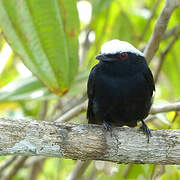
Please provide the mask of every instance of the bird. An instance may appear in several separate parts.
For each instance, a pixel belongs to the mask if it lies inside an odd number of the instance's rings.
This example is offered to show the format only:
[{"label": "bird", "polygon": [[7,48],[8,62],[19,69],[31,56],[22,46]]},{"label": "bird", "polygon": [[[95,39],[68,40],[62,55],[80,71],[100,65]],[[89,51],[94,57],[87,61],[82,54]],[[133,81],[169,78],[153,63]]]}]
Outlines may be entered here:
[{"label": "bird", "polygon": [[152,135],[150,130],[146,124],[144,120],[148,115],[153,101],[153,95],[155,90],[155,86],[153,76],[151,71],[147,64],[144,54],[139,50],[129,43],[125,41],[123,41],[116,39],[106,42],[102,45],[100,53],[95,57],[99,62],[93,67],[89,75],[87,86],[88,103],[87,114],[88,124],[96,124],[103,125],[104,129],[112,132],[112,126],[124,126],[133,127],[137,126],[137,122],[139,121],[143,122],[141,128],[147,137],[148,144],[150,138]]}]

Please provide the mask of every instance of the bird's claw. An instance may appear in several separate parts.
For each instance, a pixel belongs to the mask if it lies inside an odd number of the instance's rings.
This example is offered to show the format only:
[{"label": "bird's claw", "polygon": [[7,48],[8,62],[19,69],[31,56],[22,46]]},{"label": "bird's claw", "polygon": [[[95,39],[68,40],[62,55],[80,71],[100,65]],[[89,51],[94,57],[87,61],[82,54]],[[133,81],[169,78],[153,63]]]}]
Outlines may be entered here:
[{"label": "bird's claw", "polygon": [[103,126],[105,130],[110,132],[112,138],[112,126],[106,121],[104,121],[103,124]]},{"label": "bird's claw", "polygon": [[148,139],[147,142],[149,143],[150,136],[151,138],[152,136],[151,131],[150,130],[143,120],[142,119],[142,124],[141,128],[146,135]]}]

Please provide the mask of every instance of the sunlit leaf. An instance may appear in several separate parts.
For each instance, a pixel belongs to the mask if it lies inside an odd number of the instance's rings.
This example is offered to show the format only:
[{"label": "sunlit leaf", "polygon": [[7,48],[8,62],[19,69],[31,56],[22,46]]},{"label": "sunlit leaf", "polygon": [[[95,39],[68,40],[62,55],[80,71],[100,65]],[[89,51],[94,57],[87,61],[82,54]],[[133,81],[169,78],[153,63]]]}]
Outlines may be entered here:
[{"label": "sunlit leaf", "polygon": [[12,101],[23,100],[42,99],[47,99],[58,98],[54,95],[52,95],[52,94],[43,83],[36,78],[32,76],[32,77],[21,78],[8,84],[1,89],[0,90],[0,100],[1,102],[6,101]]},{"label": "sunlit leaf", "polygon": [[[45,85],[39,80],[35,77],[34,76],[30,76],[30,77],[19,78],[14,81],[13,81],[2,88],[0,90],[0,100],[1,102],[12,101],[31,100],[38,99],[38,100],[56,99],[59,97],[51,93]],[[86,89],[86,83],[88,76],[88,72],[86,71],[81,71],[76,77],[71,89],[68,94],[75,95],[80,94],[80,91],[82,95],[83,94],[83,90]]]},{"label": "sunlit leaf", "polygon": [[13,0],[9,1],[3,0],[0,3],[0,25],[9,43],[13,49],[22,59],[25,65],[53,92],[59,95],[61,95],[68,90],[77,71],[78,65],[78,41],[77,39],[79,31],[79,23],[76,6],[76,0],[61,1],[53,0],[52,1],[46,0],[17,0],[19,1]]}]

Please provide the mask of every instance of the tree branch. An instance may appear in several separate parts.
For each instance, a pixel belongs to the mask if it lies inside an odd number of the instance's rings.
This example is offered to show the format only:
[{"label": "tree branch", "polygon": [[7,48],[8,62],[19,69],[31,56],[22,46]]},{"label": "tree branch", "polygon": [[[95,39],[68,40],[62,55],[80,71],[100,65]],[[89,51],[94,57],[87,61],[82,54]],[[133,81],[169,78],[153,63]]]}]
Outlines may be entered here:
[{"label": "tree branch", "polygon": [[165,164],[180,164],[180,130],[152,130],[152,136],[149,143],[147,143],[147,139],[141,130],[134,128],[121,128],[117,127],[113,128],[113,134],[111,138],[110,133],[103,130],[102,126],[96,125],[62,124],[40,121],[20,119],[16,120],[6,119],[0,118],[0,155],[21,154],[19,155],[29,156],[33,155],[37,156],[41,155],[49,157],[49,156],[67,158],[85,160],[99,160],[110,161],[120,163],[142,163]]},{"label": "tree branch", "polygon": [[170,37],[175,34],[177,34],[180,28],[180,23],[176,25],[176,26],[169,30],[165,32],[162,38],[162,40],[164,40]]},{"label": "tree branch", "polygon": [[154,79],[155,83],[157,83],[161,68],[164,62],[165,58],[167,54],[173,46],[175,43],[175,41],[176,43],[179,35],[180,30],[179,28],[179,31],[175,32],[175,34],[173,38],[170,42],[166,48],[162,53],[158,64],[157,67],[157,68],[154,74]]},{"label": "tree branch", "polygon": [[[87,101],[82,102],[84,103],[79,104],[68,111],[58,118],[55,122],[59,123],[66,122],[67,122],[73,118],[77,116],[81,113],[85,111],[86,111],[87,107]],[[172,103],[172,104],[156,106],[156,105],[152,107],[150,113],[153,114],[164,112],[173,111],[180,111],[180,104],[178,103]],[[167,110],[166,108],[167,105]],[[162,111],[165,110],[167,111]]]},{"label": "tree branch", "polygon": [[2,173],[8,166],[10,166],[17,158],[17,156],[12,156],[14,157],[11,157],[5,161],[3,165],[1,165],[0,170],[0,177]]},{"label": "tree branch", "polygon": [[166,0],[165,3],[164,7],[160,15],[157,20],[155,27],[150,39],[147,44],[146,49],[145,47],[144,53],[148,63],[150,62],[157,50],[159,46],[161,40],[167,27],[169,20],[174,10],[179,6],[180,6],[180,0]]},{"label": "tree branch", "polygon": [[165,104],[160,106],[155,105],[151,108],[150,113],[153,114],[165,112],[174,111],[180,111],[180,102],[176,102],[176,103],[169,104]]},{"label": "tree branch", "polygon": [[18,171],[23,165],[27,158],[28,157],[19,157],[16,162],[15,162],[13,166],[7,174],[3,177],[2,178],[2,179],[7,180],[11,180],[12,178]]},{"label": "tree branch", "polygon": [[55,121],[57,122],[66,122],[80,114],[82,112],[86,111],[87,107],[87,101],[82,102],[84,103],[79,104],[68,111],[61,116]]},{"label": "tree branch", "polygon": [[65,179],[68,180],[75,180],[80,179],[84,172],[87,168],[91,162],[90,160],[86,161],[77,161],[77,162],[74,168],[67,178]]}]

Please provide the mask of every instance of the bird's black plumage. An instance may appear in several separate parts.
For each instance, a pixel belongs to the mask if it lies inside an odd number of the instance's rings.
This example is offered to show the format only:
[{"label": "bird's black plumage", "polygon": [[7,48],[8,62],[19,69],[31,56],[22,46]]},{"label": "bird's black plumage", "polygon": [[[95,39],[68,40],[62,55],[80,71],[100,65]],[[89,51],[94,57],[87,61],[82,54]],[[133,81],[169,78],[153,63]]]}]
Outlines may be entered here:
[{"label": "bird's black plumage", "polygon": [[97,124],[104,124],[105,129],[110,129],[112,125],[118,126],[122,126],[126,125],[130,127],[134,127],[137,125],[137,121],[142,121],[142,125],[143,131],[148,135],[148,142],[151,134],[143,119],[147,117],[152,103],[153,92],[155,89],[153,77],[144,57],[140,54],[135,53],[127,49],[126,52],[116,52],[112,54],[107,52],[103,54],[101,52],[96,58],[99,59],[99,63],[93,67],[90,73],[88,83],[87,92],[89,100],[87,113],[88,123]]}]

